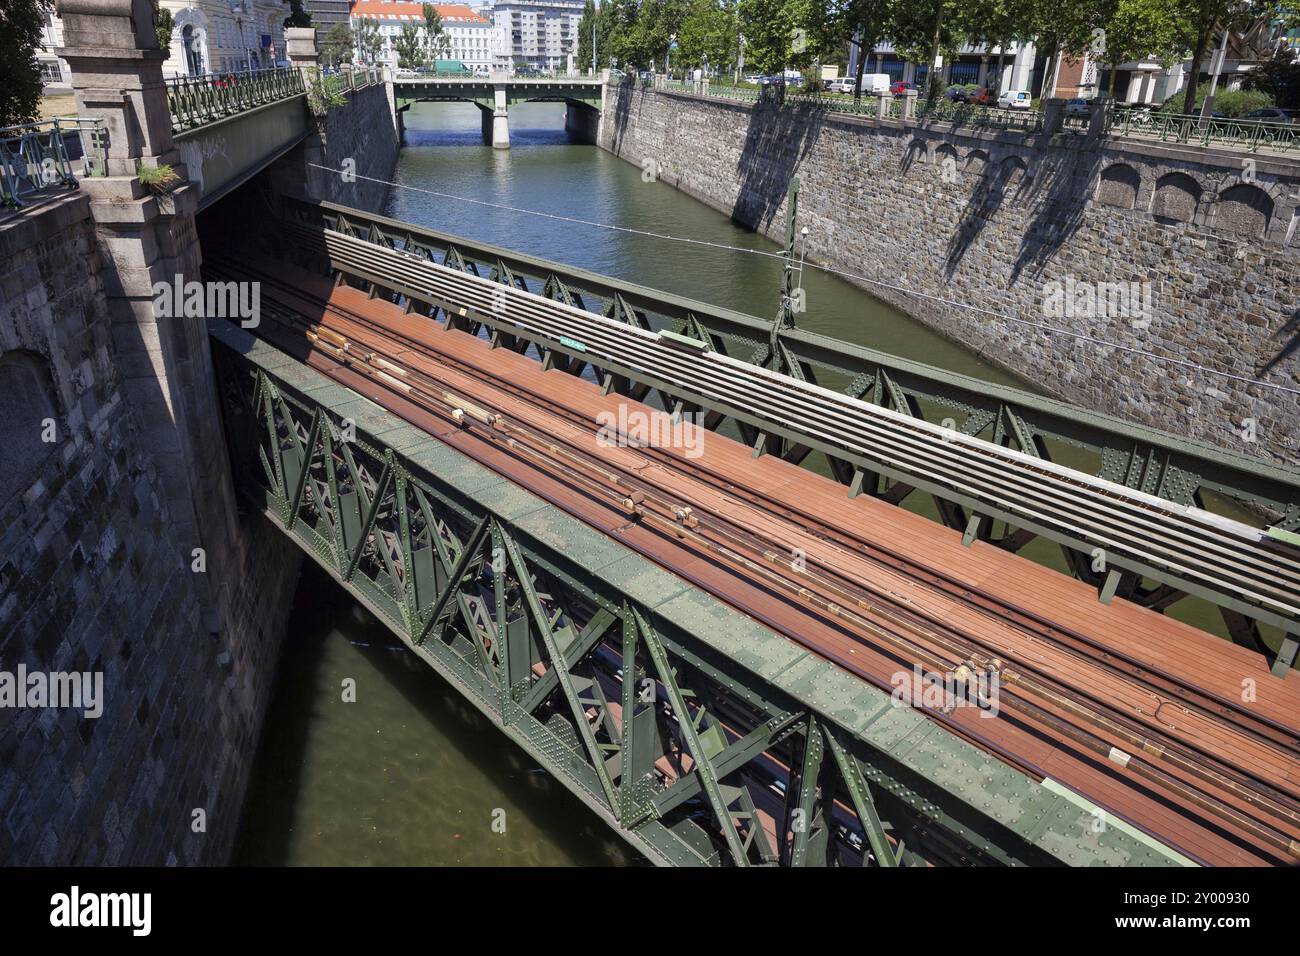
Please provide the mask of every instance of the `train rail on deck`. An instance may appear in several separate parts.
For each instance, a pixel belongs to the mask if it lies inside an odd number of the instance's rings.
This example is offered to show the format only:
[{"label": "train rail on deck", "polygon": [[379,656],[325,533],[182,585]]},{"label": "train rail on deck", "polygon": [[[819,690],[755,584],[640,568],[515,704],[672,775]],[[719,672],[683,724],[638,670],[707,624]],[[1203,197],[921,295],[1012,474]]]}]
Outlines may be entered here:
[{"label": "train rail on deck", "polygon": [[[1282,674],[1294,659],[1300,624],[1300,555],[1279,546],[1261,530],[1113,483],[712,352],[689,352],[676,342],[569,305],[326,229],[323,239],[334,267],[506,333],[526,337],[546,348],[652,387],[851,463],[863,471],[880,473],[969,507],[974,521],[998,519],[1103,559],[1109,569],[1133,571],[1283,629],[1289,635],[1275,665]],[[303,240],[320,241],[320,234],[298,224]]]},{"label": "train rail on deck", "polygon": [[[1263,783],[1219,755],[1191,753],[1183,742],[1165,739],[1106,709],[1074,688],[1064,686],[1018,662],[1016,669],[998,662],[1009,685],[1048,704],[1047,710],[1022,698],[1012,697],[1012,706],[1076,744],[1105,758],[1109,741],[1115,740],[1133,747],[1138,757],[1123,756],[1134,772],[1192,804],[1233,824],[1281,854],[1300,855],[1294,834],[1298,820],[1296,796],[1284,775]],[[903,607],[887,607],[880,594],[860,594],[851,580],[836,579],[832,568],[822,567],[810,575],[806,570],[796,577],[797,590],[821,592],[821,611],[894,644],[895,648],[939,671],[993,659],[999,649],[980,646],[965,636],[945,632],[941,621],[916,622]],[[300,323],[299,331],[308,331],[322,352],[332,353],[348,366],[370,366],[372,378],[409,393],[413,390],[444,404],[443,415],[460,424],[467,413],[478,424],[509,431],[492,410],[446,392],[400,362],[369,351],[364,343],[353,347],[340,333]],[[744,528],[718,531],[726,522],[716,515],[704,516],[715,539],[721,534],[731,552],[722,556],[770,583],[789,588],[791,581],[772,581],[771,542],[745,540]],[[1250,740],[1295,755],[1294,731],[1245,715],[1221,700],[1191,703],[1206,714],[1227,714],[1225,725],[1234,726]],[[681,503],[656,499],[653,489],[638,486],[634,476],[621,475],[609,482],[642,518],[654,514],[681,536]],[[572,450],[562,453],[553,441],[540,440],[543,451],[561,460],[576,457]],[[1153,672],[1131,676],[1149,688],[1156,682],[1170,683],[1168,676]],[[942,652],[936,655],[898,635],[907,633]],[[856,613],[855,608],[888,622],[892,631]],[[1183,686],[1180,695],[1184,703],[1196,695],[1196,688]],[[1090,729],[1086,734],[1063,720],[1059,712]],[[1178,775],[1170,775],[1155,765],[1162,761],[1174,767]],[[1023,613],[1022,608],[995,609],[1004,616]],[[1233,800],[1224,802],[1213,792],[1228,793]],[[364,323],[364,317],[348,314],[349,319]],[[1280,821],[1287,835],[1273,827]],[[1261,824],[1259,815],[1273,822]]]}]

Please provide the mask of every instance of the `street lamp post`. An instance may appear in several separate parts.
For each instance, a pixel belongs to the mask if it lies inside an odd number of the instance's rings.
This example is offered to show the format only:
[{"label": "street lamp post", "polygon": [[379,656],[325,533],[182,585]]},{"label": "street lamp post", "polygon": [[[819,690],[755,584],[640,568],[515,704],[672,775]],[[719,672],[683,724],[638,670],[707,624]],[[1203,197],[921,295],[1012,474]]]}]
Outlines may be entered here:
[{"label": "street lamp post", "polygon": [[241,46],[244,58],[245,71],[251,71],[251,62],[249,56],[249,51],[244,36],[243,19],[247,12],[246,6],[240,0],[236,0],[230,4],[231,13],[236,22]]}]

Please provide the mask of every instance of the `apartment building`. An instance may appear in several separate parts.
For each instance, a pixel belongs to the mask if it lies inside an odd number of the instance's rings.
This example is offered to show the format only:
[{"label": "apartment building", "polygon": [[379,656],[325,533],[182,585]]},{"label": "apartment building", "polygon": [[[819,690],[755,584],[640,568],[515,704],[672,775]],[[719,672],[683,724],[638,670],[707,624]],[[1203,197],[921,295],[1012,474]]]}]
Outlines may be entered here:
[{"label": "apartment building", "polygon": [[527,67],[543,70],[567,70],[573,66],[572,59],[576,56],[578,25],[582,17],[583,3],[579,0],[498,0],[492,7],[491,14],[496,40],[496,67],[500,69]]},{"label": "apartment building", "polygon": [[[459,60],[472,69],[483,72],[490,70],[494,61],[494,33],[491,21],[463,4],[446,5],[434,4],[443,24],[447,45],[437,53],[435,58]],[[416,26],[423,38],[425,23],[422,4],[392,0],[359,0],[351,10],[352,20],[365,19],[377,23],[384,44],[381,58],[395,65],[397,61],[396,42],[404,26]]]}]

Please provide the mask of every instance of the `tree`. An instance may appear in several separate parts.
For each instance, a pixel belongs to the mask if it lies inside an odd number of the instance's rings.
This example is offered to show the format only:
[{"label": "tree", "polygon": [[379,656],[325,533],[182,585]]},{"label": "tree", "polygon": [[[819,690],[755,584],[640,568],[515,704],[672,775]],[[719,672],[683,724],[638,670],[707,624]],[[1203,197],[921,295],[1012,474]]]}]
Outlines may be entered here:
[{"label": "tree", "polygon": [[1244,84],[1247,88],[1263,92],[1271,96],[1277,106],[1289,109],[1300,109],[1300,59],[1290,47],[1280,46],[1275,52],[1272,58],[1249,76]]},{"label": "tree", "polygon": [[393,46],[398,55],[398,67],[411,70],[428,62],[418,28],[413,24],[404,24],[398,36],[393,42]]},{"label": "tree", "polygon": [[[282,27],[309,27],[313,25],[312,16],[304,9],[302,0],[284,0],[290,7],[291,13],[283,20]],[[156,6],[158,0],[154,0]]]},{"label": "tree", "polygon": [[353,40],[353,33],[346,23],[335,23],[326,34],[321,44],[320,51],[320,57],[323,65],[329,68],[337,67],[341,62],[350,62],[352,54]]},{"label": "tree", "polygon": [[597,70],[611,65],[610,37],[612,18],[607,14],[608,2],[598,10],[592,0],[586,0],[582,16],[578,28],[578,39],[575,57],[577,66],[581,69],[589,68],[592,58],[593,24],[596,42]]},{"label": "tree", "polygon": [[163,51],[169,50],[174,28],[174,18],[172,12],[168,9],[160,7],[159,0],[151,0],[156,38],[159,48]]},{"label": "tree", "polygon": [[1197,94],[1201,70],[1211,52],[1213,46],[1224,30],[1241,30],[1255,22],[1275,22],[1283,29],[1300,25],[1300,8],[1291,0],[1179,0],[1177,5],[1181,39],[1185,48],[1191,50],[1191,62],[1183,103],[1183,113],[1192,113],[1198,100]]},{"label": "tree", "polygon": [[678,30],[678,60],[684,64],[700,65],[706,62],[715,67],[723,67],[733,63],[738,49],[739,25],[735,0],[693,0]]},{"label": "tree", "polygon": [[378,57],[383,47],[383,41],[378,26],[373,20],[366,18],[359,18],[353,22],[353,33],[352,42],[358,56],[364,63],[373,64]]},{"label": "tree", "polygon": [[899,55],[913,62],[927,64],[928,91],[927,102],[936,99],[942,92],[941,71],[933,68],[935,59],[941,55],[945,62],[951,61],[966,38],[963,33],[961,14],[963,4],[957,0],[927,0],[927,2],[898,4],[890,34]]},{"label": "tree", "polygon": [[857,48],[857,66],[855,76],[855,101],[861,98],[862,79],[868,58],[887,35],[892,24],[894,0],[843,0],[832,8],[828,23],[828,45],[838,44]]},{"label": "tree", "polygon": [[746,66],[764,74],[777,72],[791,65],[796,34],[798,10],[787,0],[738,0],[740,31],[744,37]]},{"label": "tree", "polygon": [[1178,0],[1106,0],[1101,7],[1104,35],[1095,53],[1099,62],[1110,65],[1108,95],[1114,96],[1118,64],[1150,57],[1167,67],[1185,51],[1182,31],[1178,28]]},{"label": "tree", "polygon": [[45,15],[52,7],[48,0],[8,0],[0,6],[0,127],[34,121],[37,115],[42,92],[41,76],[35,53],[40,37]]},{"label": "tree", "polygon": [[430,59],[436,59],[447,53],[450,47],[450,42],[440,15],[433,5],[425,2],[422,6],[422,12],[425,23],[425,36]]}]

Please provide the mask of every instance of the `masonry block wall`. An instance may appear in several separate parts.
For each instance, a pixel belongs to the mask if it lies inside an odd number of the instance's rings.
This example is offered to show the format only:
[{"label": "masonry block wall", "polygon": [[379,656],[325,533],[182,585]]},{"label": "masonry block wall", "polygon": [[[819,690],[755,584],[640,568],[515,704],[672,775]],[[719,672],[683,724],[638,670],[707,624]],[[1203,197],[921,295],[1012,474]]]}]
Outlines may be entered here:
[{"label": "masonry block wall", "polygon": [[[784,238],[786,188],[795,174],[802,179],[799,216],[810,260],[862,277],[854,282],[999,365],[1062,398],[1212,443],[1294,464],[1300,444],[1300,393],[1254,385],[1197,367],[1300,390],[1300,163],[1268,156],[1171,148],[1156,142],[930,128],[911,123],[850,117],[795,106],[751,105],[622,87],[608,87],[599,145],[636,165],[653,159],[657,177],[773,238]],[[1151,315],[1058,315],[1045,310],[1052,282],[1080,289],[1103,282],[1148,284]],[[1048,332],[1000,315],[1067,329],[1093,342]],[[922,295],[961,301],[983,311],[958,308]],[[1152,352],[1178,361],[1161,362],[1125,348]]]},{"label": "masonry block wall", "polygon": [[[218,559],[210,556],[206,573],[223,609],[214,627],[192,567],[190,525],[173,517],[147,435],[125,390],[104,287],[104,263],[83,192],[0,223],[0,406],[4,448],[0,476],[0,672],[102,672],[104,707],[98,719],[69,708],[6,708],[0,715],[0,864],[116,864],[223,863],[229,856],[297,574],[298,550],[260,517],[231,515],[234,545]],[[207,832],[194,832],[195,809],[204,810]],[[53,421],[53,442],[42,441],[45,421]]]},{"label": "masonry block wall", "polygon": [[[400,139],[396,130],[385,84],[376,84],[344,93],[348,105],[331,108],[323,117],[316,117],[317,130],[301,144],[272,166],[267,174],[274,189],[283,194],[302,195],[378,213],[384,210],[390,187],[385,184],[392,179],[400,149]],[[334,170],[342,170],[346,160],[352,160],[357,178],[350,183]]]}]

